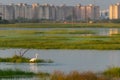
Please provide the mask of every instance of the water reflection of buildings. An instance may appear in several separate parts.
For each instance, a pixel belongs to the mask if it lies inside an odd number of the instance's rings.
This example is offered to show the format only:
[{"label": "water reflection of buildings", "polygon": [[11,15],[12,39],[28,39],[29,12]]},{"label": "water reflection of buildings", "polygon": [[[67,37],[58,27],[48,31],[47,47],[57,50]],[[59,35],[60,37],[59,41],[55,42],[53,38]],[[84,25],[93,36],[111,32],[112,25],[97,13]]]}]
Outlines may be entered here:
[{"label": "water reflection of buildings", "polygon": [[38,67],[37,63],[31,63],[29,64],[30,66],[30,71],[37,73],[38,73]]},{"label": "water reflection of buildings", "polygon": [[118,29],[110,29],[109,32],[110,37],[111,36],[115,34],[118,34],[119,33]]}]

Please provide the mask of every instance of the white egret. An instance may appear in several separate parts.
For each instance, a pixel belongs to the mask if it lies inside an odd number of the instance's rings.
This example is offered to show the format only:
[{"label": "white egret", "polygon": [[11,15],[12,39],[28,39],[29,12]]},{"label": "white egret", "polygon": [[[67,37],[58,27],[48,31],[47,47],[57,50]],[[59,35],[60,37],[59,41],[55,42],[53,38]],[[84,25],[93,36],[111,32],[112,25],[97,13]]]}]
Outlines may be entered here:
[{"label": "white egret", "polygon": [[28,61],[32,62],[35,62],[37,59],[38,54],[36,53],[34,58],[32,58]]}]

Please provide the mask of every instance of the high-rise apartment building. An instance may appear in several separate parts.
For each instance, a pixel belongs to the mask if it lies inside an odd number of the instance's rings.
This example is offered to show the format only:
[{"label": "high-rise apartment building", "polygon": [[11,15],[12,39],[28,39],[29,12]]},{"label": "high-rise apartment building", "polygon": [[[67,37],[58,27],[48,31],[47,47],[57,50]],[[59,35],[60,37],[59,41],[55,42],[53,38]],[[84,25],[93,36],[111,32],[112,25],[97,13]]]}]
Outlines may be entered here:
[{"label": "high-rise apartment building", "polygon": [[88,4],[90,5],[85,6],[86,11],[85,12],[85,20],[98,20],[100,16],[99,17],[100,14],[99,13],[100,9],[99,11],[99,6],[96,6],[92,4]]},{"label": "high-rise apartment building", "polygon": [[1,18],[2,20],[5,14],[4,11],[4,5],[0,5],[0,13],[1,17],[0,15]]},{"label": "high-rise apartment building", "polygon": [[120,3],[116,3],[118,4],[114,4],[110,5],[109,10],[109,19],[120,19]]},{"label": "high-rise apartment building", "polygon": [[98,20],[100,16],[99,11],[100,11],[99,6],[96,6],[92,4],[90,4],[85,6],[77,5],[75,8],[76,15],[75,13],[76,17],[77,20],[85,21],[94,20]]},{"label": "high-rise apartment building", "polygon": [[32,7],[31,5],[23,4],[25,3],[21,3],[16,5],[11,5],[13,6],[15,19],[21,18],[26,19],[32,19],[33,15],[32,17],[33,14]]},{"label": "high-rise apartment building", "polygon": [[81,21],[86,21],[86,7],[85,6],[81,6],[81,14],[80,12],[81,16]]},{"label": "high-rise apartment building", "polygon": [[48,4],[40,5],[38,3],[36,4],[32,4],[33,10],[33,19],[43,19],[54,20],[55,18],[55,7],[51,5]]},{"label": "high-rise apartment building", "polygon": [[[39,14],[42,15],[38,12],[40,12],[41,8],[38,7],[41,6],[37,3],[33,3],[35,4],[32,4],[33,15],[33,19],[39,19]],[[41,11],[41,13],[42,13],[42,12]]]},{"label": "high-rise apartment building", "polygon": [[74,16],[74,7],[72,6],[60,5],[62,6],[56,6],[56,20],[59,21],[72,20]]},{"label": "high-rise apartment building", "polygon": [[11,20],[13,20],[14,16],[14,8],[10,5],[4,5],[3,8],[3,12],[2,19]]},{"label": "high-rise apartment building", "polygon": [[50,12],[49,15],[50,13],[49,19],[52,20],[56,20],[56,7],[53,5],[52,4],[50,8]]},{"label": "high-rise apartment building", "polygon": [[76,21],[80,21],[82,17],[81,14],[82,10],[80,9],[82,8],[81,4],[77,4],[74,9],[74,16],[75,14],[74,18],[75,16]]}]

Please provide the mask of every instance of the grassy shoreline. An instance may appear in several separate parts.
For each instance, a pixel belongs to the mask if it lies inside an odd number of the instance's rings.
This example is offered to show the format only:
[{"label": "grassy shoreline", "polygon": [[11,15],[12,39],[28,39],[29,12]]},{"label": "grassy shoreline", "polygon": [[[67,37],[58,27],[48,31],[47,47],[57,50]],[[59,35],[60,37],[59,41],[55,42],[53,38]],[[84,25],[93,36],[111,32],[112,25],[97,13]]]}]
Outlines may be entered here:
[{"label": "grassy shoreline", "polygon": [[14,28],[18,28],[16,27],[21,28],[120,28],[120,24],[118,23],[91,23],[93,24],[87,23],[66,23],[68,24],[60,23],[16,23],[14,24],[0,24],[0,27],[5,27]]},{"label": "grassy shoreline", "polygon": [[32,77],[34,77],[43,78],[39,80],[47,80],[45,79],[54,80],[111,80],[115,79],[116,80],[120,79],[120,67],[112,67],[110,68],[109,68],[105,70],[102,72],[95,73],[91,71],[84,72],[72,71],[68,73],[66,73],[59,71],[55,71],[51,73],[46,73],[40,72],[36,73],[27,71],[22,71],[17,69],[15,70],[8,69],[0,70],[0,78],[16,78],[29,77],[27,78]]},{"label": "grassy shoreline", "polygon": [[86,72],[83,72],[73,71],[67,74],[64,74],[66,73],[59,71],[54,71],[56,72],[52,73],[51,78],[50,80],[119,80],[120,78],[120,68],[118,67],[112,67],[110,68],[109,68],[105,70],[104,71],[99,73],[95,73],[90,71]]},{"label": "grassy shoreline", "polygon": [[28,76],[32,76],[36,74],[32,72],[23,71],[16,69],[17,70],[5,69],[4,70],[0,70],[0,77],[11,77],[20,75],[23,76],[21,75],[25,76],[24,75]]},{"label": "grassy shoreline", "polygon": [[24,77],[28,78],[31,77],[36,77],[34,76],[39,77],[47,77],[51,74],[47,73],[41,72],[36,73],[28,71],[24,71],[17,69],[13,70],[11,69],[5,69],[1,70],[0,68],[0,78],[23,78],[21,77],[25,78]]}]

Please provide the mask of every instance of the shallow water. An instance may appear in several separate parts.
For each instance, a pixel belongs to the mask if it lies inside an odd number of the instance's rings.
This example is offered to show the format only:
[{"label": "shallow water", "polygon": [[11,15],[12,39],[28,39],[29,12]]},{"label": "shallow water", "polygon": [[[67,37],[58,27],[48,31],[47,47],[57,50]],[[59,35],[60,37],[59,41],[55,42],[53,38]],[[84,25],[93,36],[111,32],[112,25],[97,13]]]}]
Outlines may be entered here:
[{"label": "shallow water", "polygon": [[[87,71],[96,71],[94,72],[103,71],[105,69],[106,69],[111,66],[120,66],[120,51],[118,50],[108,50],[103,51],[95,50],[38,50],[32,49],[34,50],[30,50],[23,56],[31,58],[34,57],[35,57],[35,53],[36,53],[40,54],[38,56],[39,60],[41,58],[47,60],[45,59],[50,59],[54,61],[54,63],[0,63],[0,69],[18,69],[26,71],[39,72],[47,72],[51,73],[55,71],[56,70],[64,71],[65,72],[69,72],[75,70],[82,72]],[[16,53],[14,52],[19,50],[20,49],[7,49],[3,50],[0,50],[0,57],[11,57]]]}]

